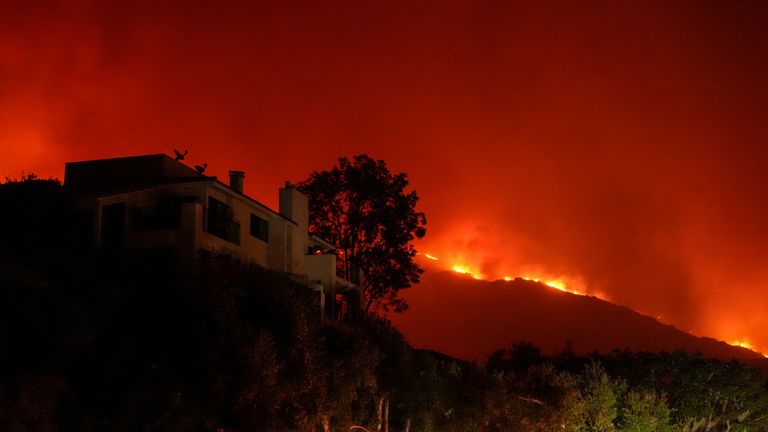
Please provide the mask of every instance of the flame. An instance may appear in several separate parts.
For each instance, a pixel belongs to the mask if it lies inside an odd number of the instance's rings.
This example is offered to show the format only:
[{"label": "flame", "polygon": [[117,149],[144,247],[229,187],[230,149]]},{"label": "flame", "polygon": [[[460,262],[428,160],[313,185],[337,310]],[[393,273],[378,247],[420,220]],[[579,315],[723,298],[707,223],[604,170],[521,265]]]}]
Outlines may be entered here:
[{"label": "flame", "polygon": [[558,290],[564,292],[570,293],[576,295],[585,296],[586,294],[582,292],[573,289],[569,289],[565,282],[560,279],[550,280],[543,280],[537,277],[523,276],[522,279],[539,283],[541,283],[547,286]]},{"label": "flame", "polygon": [[[535,275],[538,271],[525,273],[521,276],[517,277],[507,274],[500,278],[507,282],[509,282],[519,279],[538,283],[550,288],[575,295],[582,296],[593,296],[604,300],[608,300],[607,296],[601,292],[581,290],[572,288],[568,280],[575,281],[574,284],[581,288],[585,288],[583,281],[578,278],[573,279],[568,277],[557,276],[543,272]],[[461,259],[453,262],[456,263],[447,267],[454,272],[472,277],[477,280],[492,280],[481,272],[466,263],[465,259]],[[744,348],[759,354],[768,359],[768,349],[759,349],[754,345],[745,339],[734,339],[727,343],[733,346]],[[439,261],[439,257],[426,253],[418,253],[431,261]],[[656,315],[657,320],[664,318],[660,315]],[[695,334],[692,330],[688,333]]]},{"label": "flame", "polygon": [[[519,277],[524,280],[536,282],[557,290],[580,296],[586,296],[586,293],[575,289],[569,288],[568,284],[563,279],[559,278],[552,279],[536,277],[528,275]],[[460,274],[468,275],[477,280],[489,280],[482,272],[475,270],[471,267],[465,264],[455,264],[449,267],[453,271]],[[429,259],[435,261],[440,260],[436,256],[426,253],[419,253]],[[503,276],[503,280],[509,282],[515,279],[513,276],[506,275],[508,276]],[[594,295],[599,298],[604,299],[604,296],[598,295]]]},{"label": "flame", "polygon": [[727,343],[730,345],[735,346],[747,349],[762,355],[768,359],[768,355],[758,350],[754,345],[749,342],[745,340],[734,340]]},{"label": "flame", "polygon": [[734,341],[729,342],[730,345],[736,346],[748,349],[753,350],[754,348],[750,343],[745,341],[736,340]]},{"label": "flame", "polygon": [[478,280],[485,280],[485,277],[481,274],[477,272],[472,271],[469,267],[462,265],[455,265],[451,267],[452,271],[462,274],[466,274]]}]

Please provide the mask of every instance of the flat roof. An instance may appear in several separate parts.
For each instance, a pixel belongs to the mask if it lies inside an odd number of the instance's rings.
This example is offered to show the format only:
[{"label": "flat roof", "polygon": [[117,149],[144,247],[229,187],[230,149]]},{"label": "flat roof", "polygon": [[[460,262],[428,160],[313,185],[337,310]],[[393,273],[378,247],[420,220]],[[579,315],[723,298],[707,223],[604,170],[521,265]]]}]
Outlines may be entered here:
[{"label": "flat roof", "polygon": [[175,185],[189,183],[209,183],[226,192],[245,199],[263,210],[292,223],[297,226],[298,223],[242,192],[235,191],[226,184],[220,181],[214,176],[207,176],[191,167],[163,153],[155,154],[66,162],[64,186],[79,194],[102,197],[147,190],[165,185]]}]

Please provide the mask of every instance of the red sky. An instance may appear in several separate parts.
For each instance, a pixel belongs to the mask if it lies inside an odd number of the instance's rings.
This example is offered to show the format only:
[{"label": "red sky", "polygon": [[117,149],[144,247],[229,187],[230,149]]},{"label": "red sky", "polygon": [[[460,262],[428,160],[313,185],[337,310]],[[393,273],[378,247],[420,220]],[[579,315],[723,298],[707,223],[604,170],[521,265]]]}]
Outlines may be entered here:
[{"label": "red sky", "polygon": [[277,188],[284,179],[302,180],[311,170],[330,167],[337,157],[365,152],[387,161],[392,170],[407,172],[428,217],[429,234],[419,247],[451,264],[463,264],[492,277],[530,273],[559,277],[684,329],[729,340],[744,339],[768,350],[768,84],[768,6],[760,2],[568,2],[450,1],[428,2],[247,2],[213,7],[197,2],[35,2],[6,0],[0,4],[0,176],[18,177],[23,169],[61,178],[65,161],[189,149],[189,163],[208,162],[210,174],[225,176],[228,169],[246,169],[246,192],[274,206]]}]

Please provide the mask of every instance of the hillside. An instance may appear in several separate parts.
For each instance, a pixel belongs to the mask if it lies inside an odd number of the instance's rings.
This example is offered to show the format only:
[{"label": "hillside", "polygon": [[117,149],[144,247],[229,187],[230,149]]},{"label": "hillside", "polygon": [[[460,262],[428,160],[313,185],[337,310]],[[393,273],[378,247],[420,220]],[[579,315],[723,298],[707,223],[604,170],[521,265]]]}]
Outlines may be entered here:
[{"label": "hillside", "polygon": [[[204,268],[193,279],[176,273],[169,263],[116,257],[79,243],[69,198],[57,181],[24,181],[0,185],[0,200],[13,210],[0,216],[0,324],[0,430],[88,431],[92,430],[243,431],[349,431],[353,426],[374,430],[468,432],[586,430],[592,412],[614,413],[604,421],[617,431],[656,430],[654,424],[678,428],[705,420],[747,431],[764,431],[768,424],[768,392],[759,370],[739,363],[698,358],[684,354],[614,353],[604,357],[540,356],[535,346],[516,345],[483,366],[462,361],[440,352],[413,349],[390,324],[372,315],[348,324],[320,318],[316,293],[282,273],[228,259]],[[504,329],[517,325],[505,311],[518,309],[519,322],[539,323],[535,318],[549,322],[553,341],[562,340],[550,317],[593,316],[620,321],[639,314],[594,299],[573,298],[533,284],[484,284],[446,274],[425,277],[425,286],[412,292],[413,311],[402,316],[423,320],[412,322],[427,345],[431,331],[451,353],[450,342],[464,342],[463,349],[485,349],[479,342],[497,348],[521,337]],[[499,323],[507,336],[500,345],[487,324]],[[590,396],[596,388],[612,397],[599,399]],[[505,307],[502,302],[512,300],[523,306]],[[653,412],[647,412],[644,400],[653,403]],[[548,314],[536,309],[548,304]],[[440,313],[432,317],[428,306]]]},{"label": "hillside", "polygon": [[484,359],[489,353],[518,341],[528,341],[548,352],[553,352],[563,349],[569,341],[576,353],[585,354],[595,351],[606,353],[614,349],[628,349],[636,351],[672,351],[682,349],[691,352],[699,351],[708,357],[729,360],[733,358],[755,361],[765,360],[759,354],[709,338],[694,336],[631,310],[596,298],[575,295],[549,288],[539,283],[523,280],[486,282],[445,271],[427,271],[418,286],[405,292],[411,308],[405,313],[394,316],[393,321],[413,345],[432,349],[465,359]]}]

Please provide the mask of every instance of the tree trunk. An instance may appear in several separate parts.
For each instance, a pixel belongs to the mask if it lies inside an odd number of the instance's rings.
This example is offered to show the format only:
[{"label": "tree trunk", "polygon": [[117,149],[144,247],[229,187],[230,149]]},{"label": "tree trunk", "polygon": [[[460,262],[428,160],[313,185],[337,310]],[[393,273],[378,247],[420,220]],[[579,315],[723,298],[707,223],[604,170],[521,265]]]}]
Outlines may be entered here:
[{"label": "tree trunk", "polygon": [[383,408],[385,397],[385,395],[381,395],[378,400],[377,405],[377,420],[376,431],[380,431],[382,430],[383,420]]},{"label": "tree trunk", "polygon": [[389,416],[389,398],[385,398],[384,411],[384,432],[389,432],[388,424]]},{"label": "tree trunk", "polygon": [[320,417],[321,422],[323,430],[323,432],[331,432],[330,421],[329,415],[325,414],[321,414]]}]

